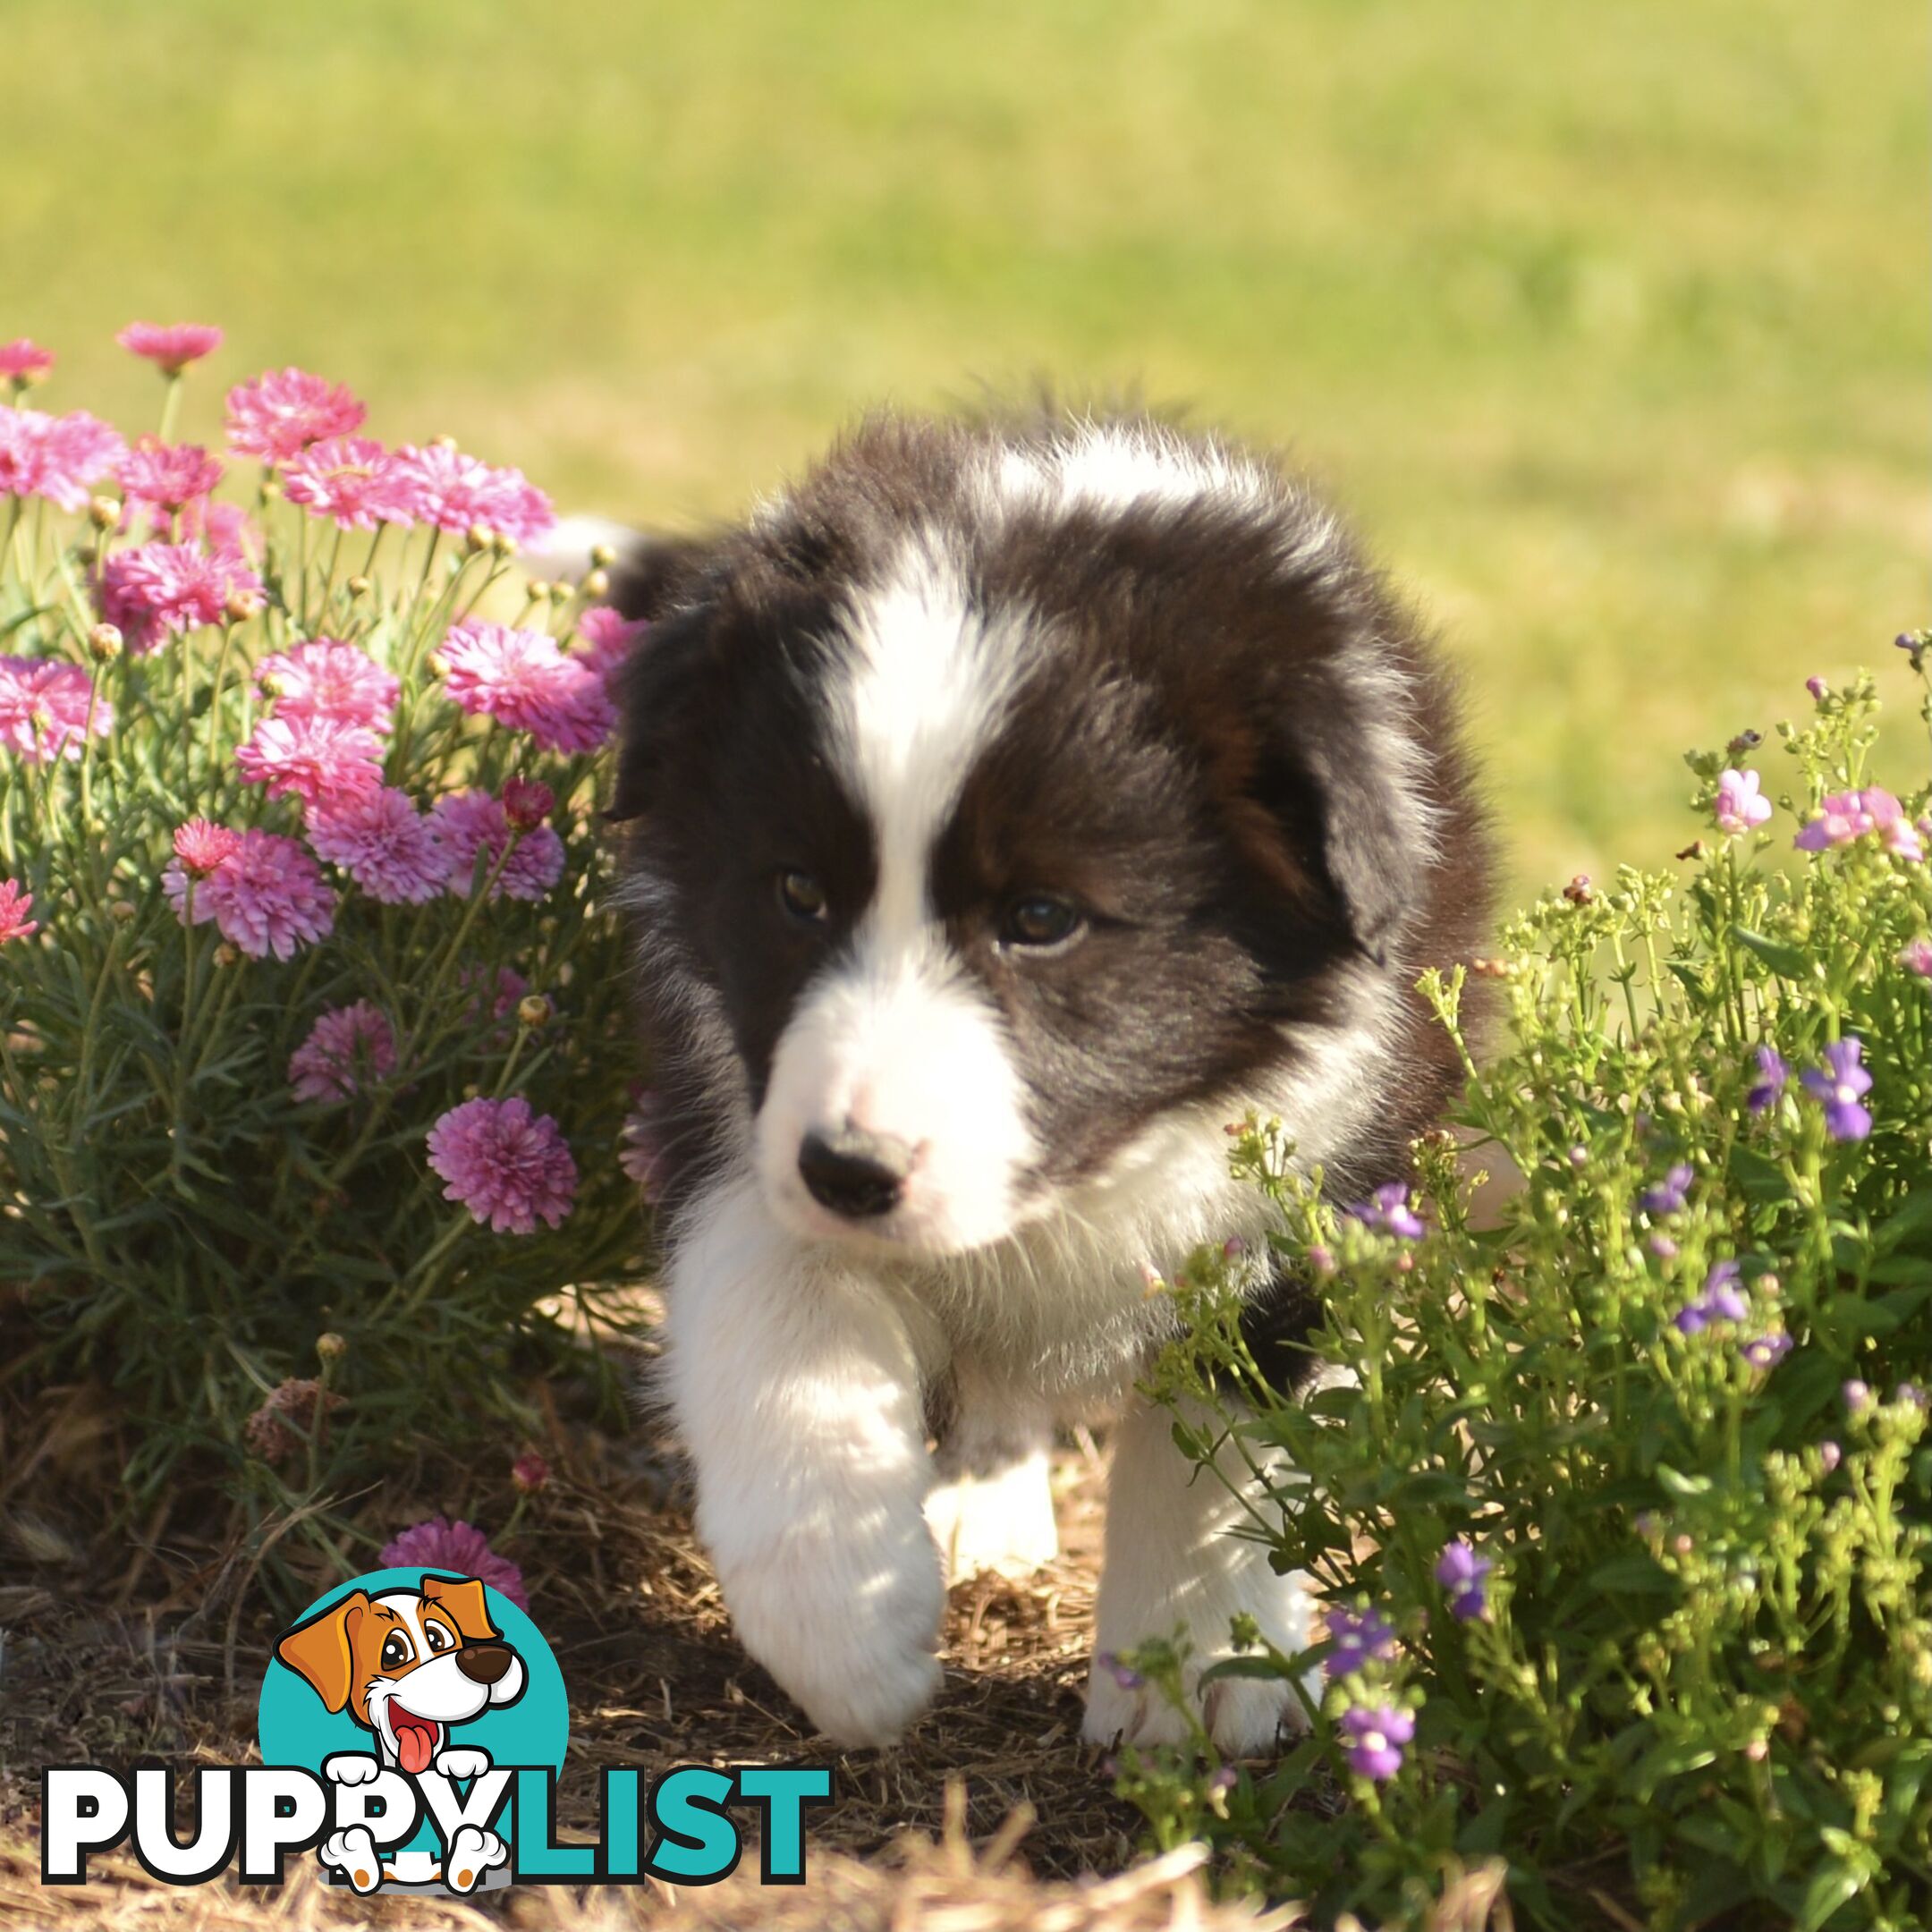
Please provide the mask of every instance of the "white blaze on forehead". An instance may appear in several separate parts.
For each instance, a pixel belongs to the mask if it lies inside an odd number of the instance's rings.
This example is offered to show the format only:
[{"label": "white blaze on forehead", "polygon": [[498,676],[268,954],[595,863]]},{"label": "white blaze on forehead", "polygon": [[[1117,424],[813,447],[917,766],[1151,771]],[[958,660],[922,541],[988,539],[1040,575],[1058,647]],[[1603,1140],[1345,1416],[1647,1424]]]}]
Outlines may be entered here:
[{"label": "white blaze on forehead", "polygon": [[1167,436],[1150,425],[1097,424],[1081,428],[1060,441],[1002,450],[994,473],[996,494],[1009,502],[1056,508],[1124,508],[1148,503],[1179,506],[1210,497],[1224,506],[1261,509],[1277,501],[1280,487],[1261,465],[1216,445]]},{"label": "white blaze on forehead", "polygon": [[931,854],[972,764],[989,739],[1012,694],[1026,631],[1017,614],[992,620],[975,608],[962,572],[935,538],[912,539],[881,585],[854,596],[845,628],[852,656],[848,683],[834,695],[837,756],[873,828],[878,857],[878,893],[869,922],[871,938],[889,944],[913,938],[930,919],[928,880]]}]

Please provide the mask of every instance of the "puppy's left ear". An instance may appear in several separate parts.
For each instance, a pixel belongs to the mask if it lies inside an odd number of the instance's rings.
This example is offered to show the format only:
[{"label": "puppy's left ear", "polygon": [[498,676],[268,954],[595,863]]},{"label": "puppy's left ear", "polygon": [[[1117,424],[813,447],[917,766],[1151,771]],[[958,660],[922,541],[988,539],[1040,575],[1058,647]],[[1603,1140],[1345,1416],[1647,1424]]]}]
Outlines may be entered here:
[{"label": "puppy's left ear", "polygon": [[1317,860],[1354,947],[1379,966],[1386,963],[1393,942],[1415,903],[1428,849],[1428,809],[1413,789],[1419,758],[1405,733],[1411,727],[1404,718],[1377,716],[1355,693],[1323,678],[1282,704],[1257,766],[1252,791],[1301,852]]},{"label": "puppy's left ear", "polygon": [[286,1631],[276,1643],[275,1657],[310,1684],[329,1713],[341,1712],[347,1704],[353,1682],[352,1640],[370,1600],[365,1592],[358,1589],[313,1618]]},{"label": "puppy's left ear", "polygon": [[453,1578],[425,1573],[421,1579],[421,1595],[447,1611],[453,1617],[462,1636],[468,1641],[497,1640],[499,1634],[489,1620],[484,1584],[473,1578]]}]

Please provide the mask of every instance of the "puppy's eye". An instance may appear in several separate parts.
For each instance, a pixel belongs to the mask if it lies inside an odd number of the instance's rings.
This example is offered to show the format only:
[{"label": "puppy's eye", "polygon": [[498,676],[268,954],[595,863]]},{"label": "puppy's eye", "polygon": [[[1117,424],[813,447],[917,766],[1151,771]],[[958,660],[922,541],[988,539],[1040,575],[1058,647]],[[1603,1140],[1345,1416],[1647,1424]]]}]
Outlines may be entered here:
[{"label": "puppy's eye", "polygon": [[413,1660],[415,1653],[407,1635],[399,1630],[391,1632],[385,1640],[380,1654],[379,1660],[382,1669],[392,1672],[402,1667]]},{"label": "puppy's eye", "polygon": [[821,883],[811,875],[800,869],[792,869],[780,872],[776,880],[776,894],[781,909],[791,918],[803,924],[819,924],[827,920],[829,911],[827,896]]},{"label": "puppy's eye", "polygon": [[428,1623],[426,1626],[426,1640],[430,1653],[440,1653],[453,1648],[455,1640],[448,1631],[439,1623]]},{"label": "puppy's eye", "polygon": [[1072,942],[1085,928],[1086,919],[1080,907],[1072,901],[1058,894],[1035,894],[1018,899],[1007,909],[1000,927],[999,942],[1004,947],[1043,951],[1062,947]]}]

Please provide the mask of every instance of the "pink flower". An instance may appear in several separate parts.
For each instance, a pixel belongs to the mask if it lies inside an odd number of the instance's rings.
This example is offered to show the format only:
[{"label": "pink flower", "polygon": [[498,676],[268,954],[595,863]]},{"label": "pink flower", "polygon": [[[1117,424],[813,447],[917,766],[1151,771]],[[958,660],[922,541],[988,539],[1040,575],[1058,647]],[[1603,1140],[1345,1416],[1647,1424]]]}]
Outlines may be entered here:
[{"label": "pink flower", "polygon": [[95,699],[90,676],[82,667],[64,661],[0,657],[0,742],[30,763],[39,764],[58,757],[78,761],[92,709],[92,730],[96,736],[106,736],[114,724],[113,706],[104,698]]},{"label": "pink flower", "polygon": [[[479,853],[487,853],[485,873],[498,863],[513,835],[500,801],[484,790],[448,793],[436,801],[431,818],[450,858],[449,892],[457,897],[467,897],[473,888]],[[490,894],[492,899],[503,894],[528,902],[542,898],[561,877],[564,857],[562,841],[552,828],[544,825],[521,836],[503,864]]]},{"label": "pink flower", "polygon": [[1898,962],[1907,970],[1928,979],[1932,979],[1932,938],[1919,937],[1908,944],[1898,955]]},{"label": "pink flower", "polygon": [[514,1461],[512,1467],[511,1481],[519,1493],[526,1495],[538,1493],[548,1485],[551,1479],[551,1470],[547,1459],[536,1451],[527,1451]]},{"label": "pink flower", "polygon": [[408,523],[411,518],[408,504],[398,487],[396,460],[378,441],[359,436],[332,436],[312,445],[287,461],[283,472],[286,498],[320,517],[332,518],[341,529],[371,529],[378,522]]},{"label": "pink flower", "polygon": [[259,722],[250,740],[237,749],[234,759],[247,783],[267,784],[271,798],[293,793],[312,808],[329,806],[374,792],[381,784],[382,743],[375,731],[318,715],[288,718],[274,716]]},{"label": "pink flower", "polygon": [[[528,981],[513,968],[498,967],[494,975],[494,991],[488,1002],[489,1018],[502,1022],[513,1013],[528,989]],[[485,1000],[479,997],[471,1002],[466,1016],[471,1025],[479,1023],[484,1015]],[[462,972],[461,980],[465,987],[474,987],[481,977],[480,969],[470,966]]]},{"label": "pink flower", "polygon": [[54,367],[55,358],[52,352],[41,348],[27,338],[22,337],[0,346],[0,379],[24,386],[43,380]]},{"label": "pink flower", "polygon": [[1759,794],[1760,776],[1755,770],[1725,769],[1720,775],[1713,811],[1718,829],[1735,837],[1765,822],[1772,815],[1772,803]]},{"label": "pink flower", "polygon": [[1826,794],[1817,813],[1796,835],[1793,843],[1799,850],[1819,852],[1849,844],[1866,835],[1877,834],[1889,851],[1911,861],[1924,857],[1919,835],[1894,795],[1880,787],[1868,787],[1861,791]]},{"label": "pink flower", "polygon": [[10,878],[0,881],[0,944],[28,937],[38,929],[38,924],[26,917],[33,903],[32,895],[23,890],[19,882]]},{"label": "pink flower", "polygon": [[256,666],[256,677],[263,691],[275,700],[275,716],[287,719],[323,718],[387,733],[393,723],[391,712],[400,689],[398,679],[354,646],[320,638],[263,657]]},{"label": "pink flower", "polygon": [[581,657],[566,657],[548,634],[469,619],[452,627],[440,648],[449,696],[467,713],[489,715],[512,730],[529,732],[542,749],[571,754],[592,751],[605,742],[614,724],[614,712],[600,675]]},{"label": "pink flower", "polygon": [[197,445],[165,445],[154,436],[143,436],[121,459],[115,473],[128,497],[172,514],[196,499],[207,496],[219,483],[224,469],[220,462]]},{"label": "pink flower", "polygon": [[[301,945],[325,937],[333,928],[335,900],[312,857],[293,839],[251,827],[242,834],[236,848],[199,885],[195,895],[195,924],[213,918],[224,937],[254,958],[272,953],[284,961]],[[185,924],[185,878],[179,858],[168,866],[163,878],[172,904]]]},{"label": "pink flower", "polygon": [[437,1516],[406,1529],[380,1550],[377,1563],[383,1568],[417,1568],[471,1577],[496,1589],[521,1609],[529,1610],[529,1596],[520,1568],[495,1553],[481,1532],[467,1522]]},{"label": "pink flower", "polygon": [[0,495],[40,496],[72,513],[86,506],[91,485],[108,475],[125,450],[124,440],[110,427],[83,411],[55,418],[35,410],[0,407]]},{"label": "pink flower", "polygon": [[218,326],[189,324],[160,325],[137,321],[127,326],[115,336],[120,347],[154,362],[164,375],[173,377],[220,346],[225,334]]},{"label": "pink flower", "polygon": [[194,545],[156,542],[113,553],[102,568],[96,592],[103,618],[120,628],[130,651],[140,656],[155,650],[168,635],[224,622],[231,597],[260,596],[262,580],[236,551],[208,552]]},{"label": "pink flower", "polygon": [[583,648],[573,655],[596,672],[608,686],[629,657],[630,652],[649,626],[645,621],[625,621],[614,608],[600,606],[586,611],[579,620],[578,630]]},{"label": "pink flower", "polygon": [[[182,542],[201,539],[212,553],[248,565],[259,556],[261,547],[258,537],[242,504],[201,498],[183,504],[176,527]],[[158,514],[155,520],[153,535],[165,536],[165,522]]]},{"label": "pink flower", "polygon": [[443,443],[404,446],[396,453],[397,478],[402,501],[417,520],[460,535],[479,525],[524,548],[548,534],[555,523],[550,501],[513,468],[494,468]]},{"label": "pink flower", "polygon": [[187,874],[199,877],[208,877],[240,848],[242,835],[229,828],[197,817],[182,824],[173,835],[174,852]]},{"label": "pink flower", "polygon": [[330,803],[309,813],[308,829],[310,844],[323,859],[344,868],[357,885],[380,903],[422,903],[442,893],[450,877],[451,860],[433,822],[419,815],[408,793],[390,786]]},{"label": "pink flower", "polygon": [[366,419],[366,406],[345,387],[294,368],[285,368],[231,388],[227,399],[227,436],[233,450],[272,464],[289,461],[317,442],[352,436]]},{"label": "pink flower", "polygon": [[367,999],[324,1012],[289,1063],[288,1076],[297,1101],[303,1102],[349,1100],[360,1089],[363,1076],[383,1080],[396,1069],[396,1046],[390,1021],[381,1009]]},{"label": "pink flower", "polygon": [[554,1229],[571,1211],[578,1175],[574,1162],[553,1117],[534,1114],[528,1100],[479,1097],[461,1104],[437,1119],[428,1136],[429,1165],[445,1182],[445,1199],[464,1205],[476,1221],[497,1233],[532,1233],[538,1217]]}]

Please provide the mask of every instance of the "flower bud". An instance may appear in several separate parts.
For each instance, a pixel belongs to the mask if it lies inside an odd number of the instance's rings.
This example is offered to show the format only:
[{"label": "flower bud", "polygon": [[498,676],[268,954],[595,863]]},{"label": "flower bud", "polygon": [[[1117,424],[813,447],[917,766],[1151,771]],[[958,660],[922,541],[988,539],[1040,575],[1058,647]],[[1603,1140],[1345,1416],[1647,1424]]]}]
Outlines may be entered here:
[{"label": "flower bud", "polygon": [[541,782],[513,775],[505,781],[502,790],[501,800],[506,820],[512,828],[520,832],[529,832],[545,822],[555,807],[555,796],[550,788]]},{"label": "flower bud", "polygon": [[347,579],[345,587],[349,595],[353,599],[368,595],[371,588],[371,582],[368,577],[359,574]]},{"label": "flower bud", "polygon": [[518,1004],[517,1013],[520,1023],[526,1028],[536,1029],[547,1024],[552,1014],[551,1004],[546,996],[533,994],[525,996]]},{"label": "flower bud", "polygon": [[122,513],[122,504],[117,500],[104,495],[98,495],[90,498],[88,508],[89,520],[95,529],[105,531],[117,528]]},{"label": "flower bud", "polygon": [[137,915],[137,908],[127,901],[116,899],[110,902],[108,909],[111,917],[118,923],[125,924],[133,920]]},{"label": "flower bud", "polygon": [[430,447],[447,452],[455,452],[459,446],[457,440],[453,436],[445,433],[432,437],[429,444]]},{"label": "flower bud", "polygon": [[593,566],[598,568],[606,568],[615,562],[616,553],[613,547],[605,543],[599,543],[593,546],[589,552],[589,560]]},{"label": "flower bud", "polygon": [[535,1451],[528,1451],[515,1460],[512,1467],[511,1479],[513,1486],[520,1493],[527,1495],[539,1492],[549,1483],[551,1472],[547,1460]]},{"label": "flower bud", "polygon": [[318,1358],[326,1364],[338,1360],[347,1351],[348,1345],[344,1337],[337,1332],[328,1330],[317,1338],[315,1346]]},{"label": "flower bud", "polygon": [[277,475],[270,474],[265,478],[261,485],[261,496],[267,501],[272,502],[281,499],[284,493],[281,479]]},{"label": "flower bud", "polygon": [[548,580],[532,579],[526,585],[526,596],[530,602],[543,601],[550,597],[554,587]]},{"label": "flower bud", "polygon": [[259,679],[259,688],[265,695],[271,699],[278,699],[285,693],[287,688],[285,681],[279,673],[269,673]]},{"label": "flower bud", "polygon": [[588,598],[599,601],[607,595],[609,589],[609,577],[606,570],[600,567],[594,569],[584,577],[580,587],[582,594]]},{"label": "flower bud", "polygon": [[437,677],[446,676],[449,668],[447,660],[439,651],[432,651],[426,659],[427,666]]},{"label": "flower bud", "polygon": [[1572,905],[1581,906],[1591,903],[1595,897],[1591,881],[1588,874],[1578,873],[1563,890],[1563,897]]},{"label": "flower bud", "polygon": [[516,554],[517,546],[513,538],[503,532],[496,532],[492,536],[489,547],[498,558],[507,560]]},{"label": "flower bud", "polygon": [[465,547],[470,553],[476,554],[490,549],[494,540],[494,533],[485,525],[478,521],[470,525],[465,534]]},{"label": "flower bud", "polygon": [[568,582],[560,580],[550,582],[547,589],[551,603],[557,605],[568,603],[576,594],[573,589]]},{"label": "flower bud", "polygon": [[240,950],[231,943],[224,941],[216,946],[213,954],[214,962],[218,967],[230,968],[238,964],[242,957]]},{"label": "flower bud", "polygon": [[1806,680],[1805,688],[1816,701],[1822,702],[1829,693],[1829,685],[1821,675],[1813,675]]},{"label": "flower bud", "polygon": [[108,662],[119,657],[123,649],[123,633],[117,626],[106,622],[93,625],[88,635],[89,653],[97,661]]},{"label": "flower bud", "polygon": [[229,590],[224,604],[225,614],[230,623],[245,623],[258,615],[262,608],[262,599],[257,592],[242,589]]}]

